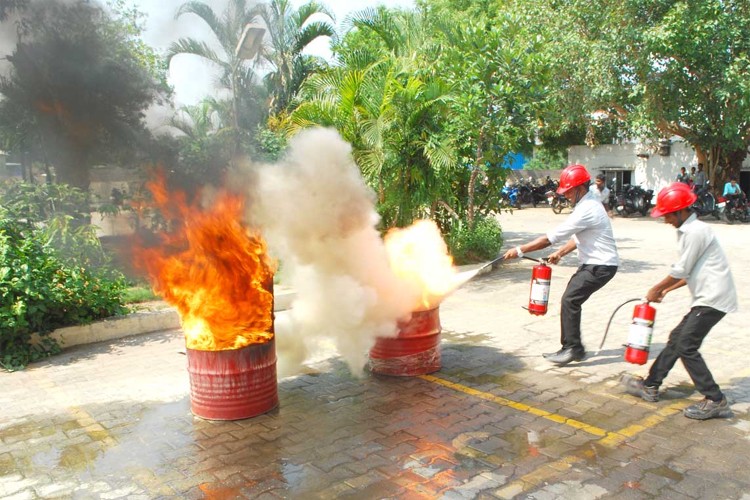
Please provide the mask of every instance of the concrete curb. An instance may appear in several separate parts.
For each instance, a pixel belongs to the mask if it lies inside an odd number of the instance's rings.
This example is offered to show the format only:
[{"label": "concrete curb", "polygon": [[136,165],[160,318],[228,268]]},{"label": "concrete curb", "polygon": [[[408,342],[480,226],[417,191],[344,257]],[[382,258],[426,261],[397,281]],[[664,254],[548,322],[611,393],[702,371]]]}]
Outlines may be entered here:
[{"label": "concrete curb", "polygon": [[[177,310],[171,307],[166,307],[161,310],[137,312],[121,317],[111,318],[86,325],[80,325],[62,328],[55,330],[49,334],[49,338],[56,340],[60,345],[64,349],[79,345],[107,341],[164,330],[179,329],[181,325]],[[289,309],[296,294],[293,290],[279,290],[274,292],[274,310],[277,312]]]}]

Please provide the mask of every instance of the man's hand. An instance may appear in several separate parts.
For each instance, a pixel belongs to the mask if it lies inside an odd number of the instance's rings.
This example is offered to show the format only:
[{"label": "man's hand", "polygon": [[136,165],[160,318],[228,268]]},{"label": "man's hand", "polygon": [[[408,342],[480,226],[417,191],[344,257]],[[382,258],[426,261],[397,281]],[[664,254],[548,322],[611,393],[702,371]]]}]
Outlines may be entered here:
[{"label": "man's hand", "polygon": [[548,262],[554,264],[558,264],[562,257],[562,256],[559,250],[554,252],[547,257]]},{"label": "man's hand", "polygon": [[661,303],[665,295],[664,291],[655,288],[651,288],[647,293],[645,299],[650,302]]},{"label": "man's hand", "polygon": [[504,255],[503,254],[503,259],[506,260],[514,259],[519,257],[518,253],[515,247],[506,251]]}]

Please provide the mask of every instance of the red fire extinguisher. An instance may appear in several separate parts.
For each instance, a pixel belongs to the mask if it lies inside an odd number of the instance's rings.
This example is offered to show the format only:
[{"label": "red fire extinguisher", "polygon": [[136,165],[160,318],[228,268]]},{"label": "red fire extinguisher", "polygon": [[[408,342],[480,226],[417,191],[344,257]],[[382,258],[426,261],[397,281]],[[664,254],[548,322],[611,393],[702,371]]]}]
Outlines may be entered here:
[{"label": "red fire extinguisher", "polygon": [[629,330],[625,354],[625,360],[631,363],[641,365],[645,364],[648,360],[648,358],[656,313],[656,309],[650,306],[649,302],[645,301],[640,304],[636,305],[633,312],[633,318]]},{"label": "red fire extinguisher", "polygon": [[536,261],[540,263],[533,267],[532,274],[528,307],[528,311],[534,315],[545,315],[547,311],[549,298],[549,294],[551,279],[551,268],[543,261]]}]

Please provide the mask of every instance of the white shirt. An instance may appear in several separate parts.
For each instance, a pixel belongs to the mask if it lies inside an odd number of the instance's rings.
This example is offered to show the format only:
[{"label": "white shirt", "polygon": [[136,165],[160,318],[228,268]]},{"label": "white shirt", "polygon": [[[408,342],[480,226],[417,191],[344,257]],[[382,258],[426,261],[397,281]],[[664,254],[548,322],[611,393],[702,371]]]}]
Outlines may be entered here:
[{"label": "white shirt", "polygon": [[600,191],[595,183],[589,187],[589,192],[593,194],[598,201],[603,203],[609,200],[610,190],[606,186]]},{"label": "white shirt", "polygon": [[619,266],[619,259],[610,220],[601,202],[589,191],[579,200],[574,209],[565,221],[546,235],[551,244],[566,242],[572,237],[576,242],[580,264],[603,265]]},{"label": "white shirt", "polygon": [[693,298],[691,307],[700,306],[707,306],[726,313],[732,312],[737,309],[737,302],[736,291],[728,261],[710,226],[697,218],[696,214],[691,214],[688,218],[678,229],[678,242],[680,253],[680,259],[672,265],[669,275],[678,279],[685,279]]}]

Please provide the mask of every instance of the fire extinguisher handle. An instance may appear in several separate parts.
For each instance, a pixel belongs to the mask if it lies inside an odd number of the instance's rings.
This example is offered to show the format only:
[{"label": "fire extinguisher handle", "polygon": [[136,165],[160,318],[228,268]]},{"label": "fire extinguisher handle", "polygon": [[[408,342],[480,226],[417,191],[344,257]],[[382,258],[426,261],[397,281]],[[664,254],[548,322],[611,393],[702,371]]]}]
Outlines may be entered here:
[{"label": "fire extinguisher handle", "polygon": [[547,257],[538,258],[530,257],[526,255],[525,254],[522,258],[533,261],[539,263],[547,263],[549,262],[549,258]]}]

